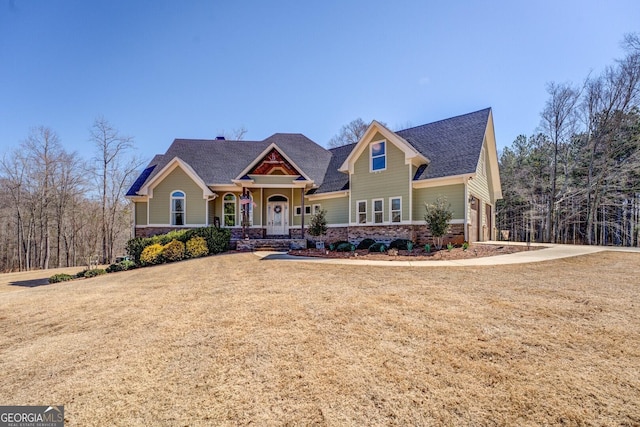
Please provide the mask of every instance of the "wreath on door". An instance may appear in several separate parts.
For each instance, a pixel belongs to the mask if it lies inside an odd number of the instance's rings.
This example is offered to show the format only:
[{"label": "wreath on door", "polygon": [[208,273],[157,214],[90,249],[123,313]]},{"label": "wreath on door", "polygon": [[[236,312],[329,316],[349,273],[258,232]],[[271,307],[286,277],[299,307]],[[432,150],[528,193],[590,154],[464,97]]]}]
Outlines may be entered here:
[{"label": "wreath on door", "polygon": [[278,205],[274,207],[274,211],[276,214],[280,214],[282,210],[282,207]]}]

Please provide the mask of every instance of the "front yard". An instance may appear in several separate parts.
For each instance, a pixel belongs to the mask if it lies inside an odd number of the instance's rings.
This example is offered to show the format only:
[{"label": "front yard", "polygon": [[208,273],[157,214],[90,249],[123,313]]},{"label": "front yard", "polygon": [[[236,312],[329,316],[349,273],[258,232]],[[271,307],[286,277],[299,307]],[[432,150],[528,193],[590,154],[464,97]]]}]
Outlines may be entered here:
[{"label": "front yard", "polygon": [[640,264],[638,254],[604,252],[597,254],[542,263],[484,267],[377,267],[260,260],[252,254],[228,254],[112,274],[101,277],[0,293],[0,404],[5,405],[64,405],[67,425],[331,425],[640,425]]}]

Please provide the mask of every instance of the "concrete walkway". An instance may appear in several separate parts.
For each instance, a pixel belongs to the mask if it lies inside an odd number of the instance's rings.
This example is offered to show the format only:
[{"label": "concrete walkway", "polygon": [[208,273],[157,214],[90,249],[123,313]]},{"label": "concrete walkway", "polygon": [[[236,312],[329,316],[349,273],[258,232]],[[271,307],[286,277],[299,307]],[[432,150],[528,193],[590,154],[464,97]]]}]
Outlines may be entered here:
[{"label": "concrete walkway", "polygon": [[[434,267],[451,266],[482,266],[516,264],[538,262],[583,255],[606,251],[630,252],[640,254],[640,248],[601,246],[571,245],[557,244],[536,244],[545,248],[535,250],[518,252],[510,254],[500,255],[470,259],[452,260],[417,260],[413,261],[395,260],[370,260],[350,258],[346,259],[337,258],[301,257],[279,252],[257,251],[253,253],[263,260],[274,260],[331,264],[367,265],[376,266],[416,266],[425,267],[430,266]],[[526,245],[522,243],[491,241],[482,244],[509,245]]]}]

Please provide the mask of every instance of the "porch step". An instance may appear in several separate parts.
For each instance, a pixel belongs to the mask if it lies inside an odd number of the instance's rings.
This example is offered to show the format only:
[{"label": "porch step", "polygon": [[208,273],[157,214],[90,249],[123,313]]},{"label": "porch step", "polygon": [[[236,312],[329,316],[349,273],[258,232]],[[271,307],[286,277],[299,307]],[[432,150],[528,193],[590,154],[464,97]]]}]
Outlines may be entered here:
[{"label": "porch step", "polygon": [[287,251],[292,247],[304,247],[306,243],[305,239],[290,239],[253,239],[237,240],[237,250],[246,251],[253,251],[257,250],[266,251]]}]

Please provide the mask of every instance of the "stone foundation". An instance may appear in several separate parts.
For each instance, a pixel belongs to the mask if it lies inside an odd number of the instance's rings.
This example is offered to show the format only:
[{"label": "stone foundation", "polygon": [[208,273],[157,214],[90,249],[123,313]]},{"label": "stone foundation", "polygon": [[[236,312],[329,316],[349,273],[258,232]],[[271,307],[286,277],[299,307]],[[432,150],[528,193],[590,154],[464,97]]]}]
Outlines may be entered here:
[{"label": "stone foundation", "polygon": [[[304,239],[312,241],[324,241],[329,243],[339,241],[347,241],[356,244],[366,238],[387,244],[396,239],[406,239],[411,240],[420,246],[428,243],[433,245],[433,238],[427,225],[385,225],[383,226],[329,227],[326,235],[321,238],[310,236],[306,227]],[[443,237],[443,244],[452,243],[458,245],[464,243],[464,224],[453,224],[450,228],[450,233]],[[184,230],[184,228],[166,227],[135,228],[135,237],[149,237],[159,234],[163,234],[173,230]],[[250,239],[264,239],[266,228],[247,228],[246,233]],[[231,228],[231,244],[234,248],[237,241],[244,239],[241,228]],[[301,228],[291,228],[288,235],[292,239],[301,239]]]},{"label": "stone foundation", "polygon": [[[320,237],[312,236],[308,234],[308,230],[309,229],[305,228],[305,239],[312,241],[321,240],[329,242],[337,241],[342,240],[346,241],[348,238],[348,227],[329,227],[325,236]],[[290,234],[291,238],[301,238],[301,231],[299,227],[295,229],[290,229]]]}]

